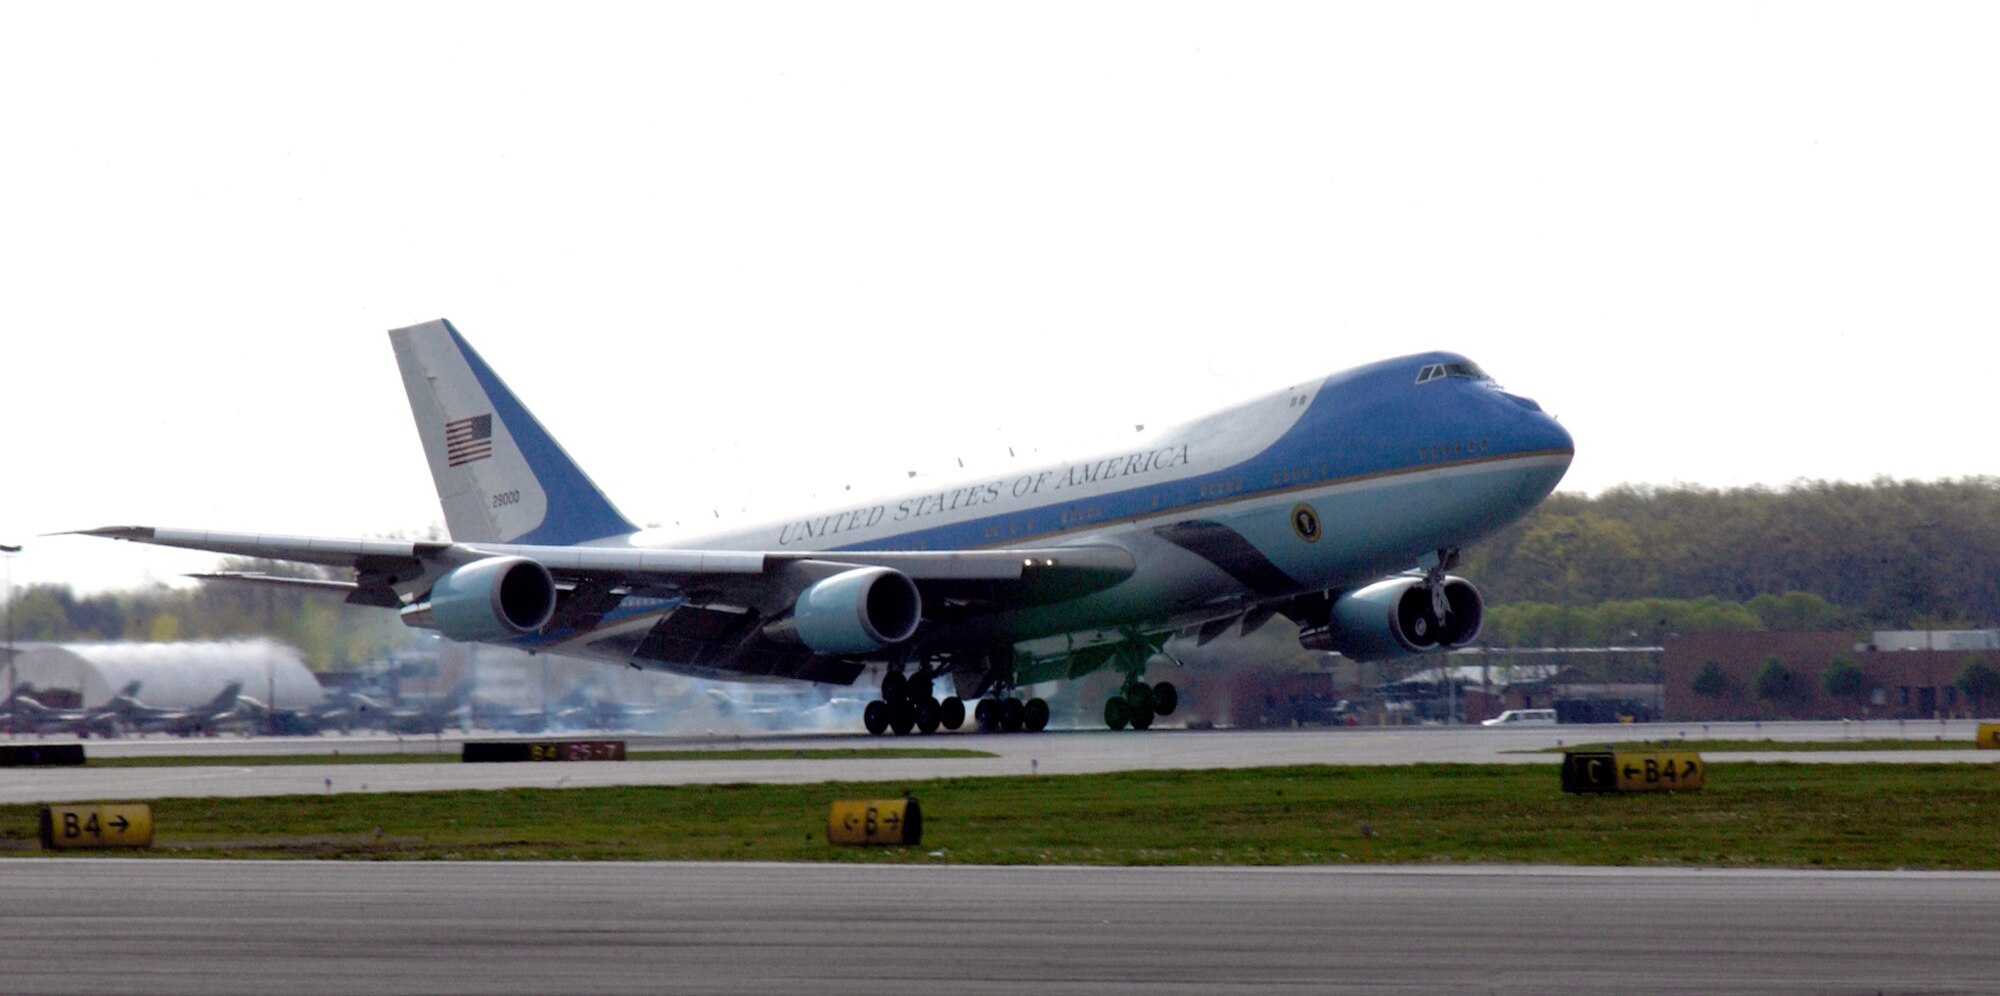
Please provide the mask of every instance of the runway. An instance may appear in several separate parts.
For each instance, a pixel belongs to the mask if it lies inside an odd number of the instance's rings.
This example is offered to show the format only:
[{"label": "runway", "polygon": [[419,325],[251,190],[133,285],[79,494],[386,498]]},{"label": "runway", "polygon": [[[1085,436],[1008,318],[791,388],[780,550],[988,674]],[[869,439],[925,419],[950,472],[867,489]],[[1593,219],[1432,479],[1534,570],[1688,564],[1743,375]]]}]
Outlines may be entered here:
[{"label": "runway", "polygon": [[[1850,724],[1836,723],[1597,725],[1508,730],[1462,727],[1320,728],[1299,730],[1240,730],[1066,731],[1032,735],[960,734],[898,738],[841,735],[669,738],[628,737],[630,749],[778,749],[964,748],[992,753],[988,758],[880,758],[648,761],[542,764],[395,764],[259,765],[156,768],[8,769],[0,772],[0,803],[510,788],[715,783],[796,783],[1095,773],[1143,769],[1217,769],[1274,765],[1452,763],[1559,764],[1544,748],[1615,739],[1667,739],[1698,748],[1705,739],[1837,740],[1872,738],[1934,739],[1964,743],[1964,750],[1717,753],[1711,760],[1745,762],[1997,763],[2000,752],[1971,749],[1976,723],[1952,722]],[[92,757],[429,752],[455,758],[459,739],[371,737],[148,739],[86,742]]]},{"label": "runway", "polygon": [[30,859],[0,862],[0,989],[23,994],[92,992],[327,993],[1016,993],[1624,992],[1989,993],[2000,983],[2000,958],[1984,916],[2000,898],[2000,874],[1650,871],[1631,869],[1157,869],[499,863],[365,864]]},{"label": "runway", "polygon": [[[1579,868],[1012,868],[846,864],[392,863],[20,858],[0,862],[0,991],[432,993],[659,992],[1217,993],[1642,991],[1647,992],[1964,993],[2000,990],[2000,959],[1984,917],[2000,900],[2000,873],[1728,871]],[[1557,764],[1554,754],[1521,753],[1562,742],[1679,736],[1677,727],[1397,728],[1379,730],[1086,732],[889,739],[837,736],[632,741],[632,747],[965,747],[993,752],[994,758],[575,763],[20,769],[0,771],[0,795],[9,801],[609,784],[890,779],[1279,764],[1452,762]],[[219,755],[430,750],[455,756],[453,739],[156,739],[89,744],[94,756],[192,752]],[[1737,759],[1995,762],[2000,752],[1967,751],[1717,755]],[[1709,729],[1708,737],[1832,740],[1844,735],[1840,723]],[[1971,723],[1905,733],[1971,741]]]}]

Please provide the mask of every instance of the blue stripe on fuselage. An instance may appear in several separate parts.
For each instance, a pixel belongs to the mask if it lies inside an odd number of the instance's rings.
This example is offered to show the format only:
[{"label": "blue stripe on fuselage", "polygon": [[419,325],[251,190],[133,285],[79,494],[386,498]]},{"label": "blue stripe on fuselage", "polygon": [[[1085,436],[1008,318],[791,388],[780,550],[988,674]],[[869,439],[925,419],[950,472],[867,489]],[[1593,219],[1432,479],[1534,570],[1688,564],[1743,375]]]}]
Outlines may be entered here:
[{"label": "blue stripe on fuselage", "polygon": [[1453,353],[1429,353],[1388,360],[1329,376],[1293,425],[1263,451],[1233,465],[1201,475],[1065,502],[1054,502],[833,548],[837,550],[950,550],[1024,545],[1056,535],[1097,529],[1139,519],[1166,516],[1214,504],[1391,475],[1515,457],[1572,453],[1574,441],[1554,419],[1501,392],[1491,381],[1449,377],[1416,384],[1417,371],[1433,363],[1466,363],[1465,358]]}]

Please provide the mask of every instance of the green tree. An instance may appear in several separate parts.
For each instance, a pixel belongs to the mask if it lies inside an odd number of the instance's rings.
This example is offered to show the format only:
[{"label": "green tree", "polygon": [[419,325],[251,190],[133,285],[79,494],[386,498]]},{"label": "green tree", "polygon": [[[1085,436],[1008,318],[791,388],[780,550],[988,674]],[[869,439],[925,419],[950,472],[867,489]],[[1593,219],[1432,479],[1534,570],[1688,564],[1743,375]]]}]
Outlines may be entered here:
[{"label": "green tree", "polygon": [[1792,694],[1794,686],[1794,676],[1792,670],[1776,657],[1768,658],[1756,675],[1753,684],[1754,692],[1759,699],[1774,700],[1783,698]]},{"label": "green tree", "polygon": [[1982,658],[1975,657],[1968,660],[1955,681],[1956,685],[1965,696],[1976,704],[1982,704],[2000,690],[2000,670]]},{"label": "green tree", "polygon": [[183,630],[180,618],[167,612],[159,612],[153,616],[148,626],[147,640],[151,642],[175,642],[182,638]]},{"label": "green tree", "polygon": [[1866,676],[1862,669],[1844,657],[1836,657],[1821,674],[1821,685],[1829,697],[1838,700],[1857,700],[1866,689]]},{"label": "green tree", "polygon": [[1727,674],[1717,662],[1711,660],[1704,662],[1691,681],[1690,688],[1696,694],[1705,698],[1719,698],[1728,692],[1730,683]]},{"label": "green tree", "polygon": [[1766,630],[1781,632],[1807,632],[1840,629],[1852,624],[1851,615],[1818,595],[1800,591],[1791,591],[1781,595],[1759,594],[1745,602],[1745,608],[1758,617]]}]

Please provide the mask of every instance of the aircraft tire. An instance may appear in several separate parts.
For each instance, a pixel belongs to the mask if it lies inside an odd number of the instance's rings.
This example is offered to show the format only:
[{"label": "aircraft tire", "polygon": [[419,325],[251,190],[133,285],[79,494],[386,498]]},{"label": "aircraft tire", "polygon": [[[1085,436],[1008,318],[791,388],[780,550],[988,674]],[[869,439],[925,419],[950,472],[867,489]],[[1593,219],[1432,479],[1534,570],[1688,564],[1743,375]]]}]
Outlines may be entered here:
[{"label": "aircraft tire", "polygon": [[884,676],[881,685],[882,700],[892,705],[905,699],[907,692],[907,682],[906,677],[898,673],[890,673]]},{"label": "aircraft tire", "polygon": [[1040,698],[1030,698],[1024,706],[1024,727],[1027,732],[1036,733],[1045,729],[1050,719],[1050,710],[1046,701]]},{"label": "aircraft tire", "polygon": [[1125,696],[1134,716],[1141,712],[1154,713],[1155,709],[1152,688],[1142,682],[1135,682],[1125,690]]},{"label": "aircraft tire", "polygon": [[945,729],[955,731],[961,728],[966,718],[966,708],[963,700],[955,695],[943,700],[940,707],[940,722]]},{"label": "aircraft tire", "polygon": [[1129,703],[1121,696],[1112,696],[1105,705],[1104,716],[1106,725],[1113,730],[1123,730],[1131,719],[1131,713]]},{"label": "aircraft tire", "polygon": [[1178,703],[1178,693],[1176,688],[1172,683],[1163,681],[1153,686],[1154,706],[1155,712],[1160,716],[1169,716],[1176,710]]},{"label": "aircraft tire", "polygon": [[909,734],[916,724],[916,711],[914,705],[907,700],[902,700],[889,705],[889,725],[896,735],[901,736]]},{"label": "aircraft tire", "polygon": [[889,706],[883,701],[878,699],[868,703],[864,709],[863,720],[865,729],[872,735],[879,736],[886,731],[889,725]]},{"label": "aircraft tire", "polygon": [[1155,717],[1155,714],[1149,703],[1144,707],[1132,707],[1129,724],[1136,730],[1145,730],[1150,727]]},{"label": "aircraft tire", "polygon": [[1002,731],[1010,733],[1019,732],[1023,729],[1025,719],[1025,707],[1020,700],[1011,698],[1000,701],[1000,714]]},{"label": "aircraft tire", "polygon": [[977,727],[981,732],[994,732],[998,727],[998,705],[995,699],[986,698],[978,701],[975,707],[974,716]]},{"label": "aircraft tire", "polygon": [[926,696],[912,700],[912,708],[914,713],[916,729],[925,735],[935,734],[939,726],[941,707],[935,698]]}]

